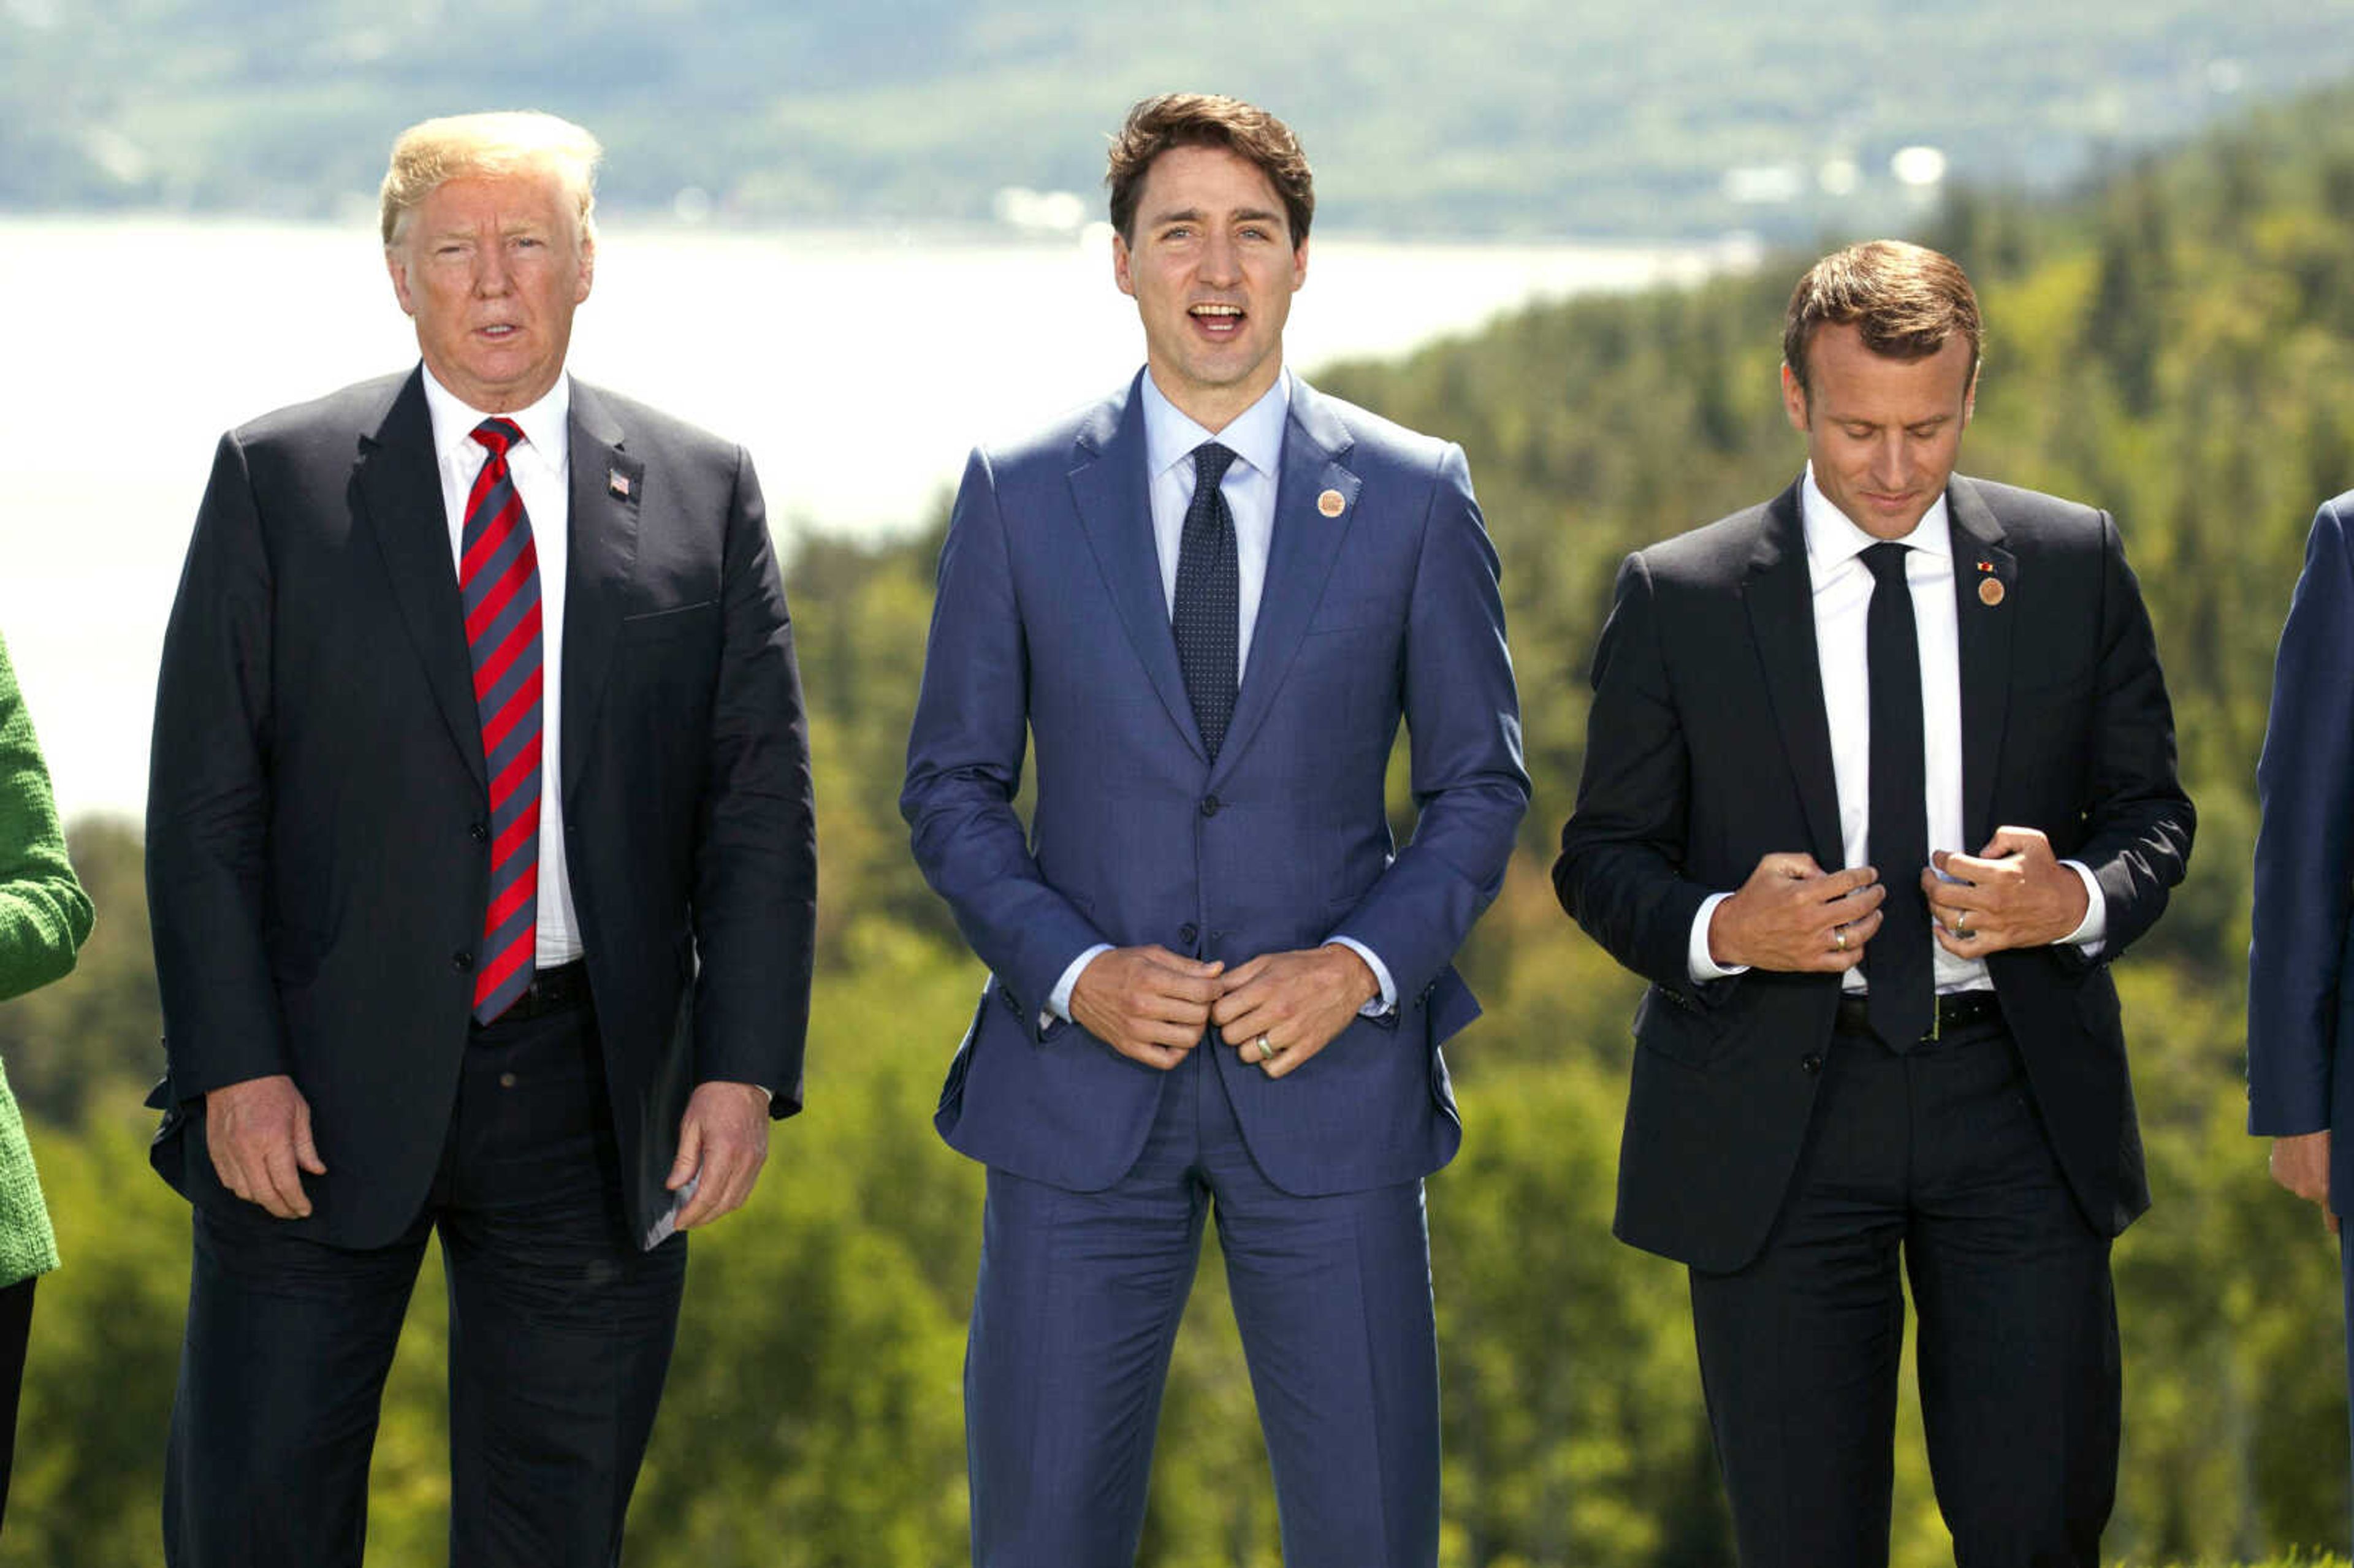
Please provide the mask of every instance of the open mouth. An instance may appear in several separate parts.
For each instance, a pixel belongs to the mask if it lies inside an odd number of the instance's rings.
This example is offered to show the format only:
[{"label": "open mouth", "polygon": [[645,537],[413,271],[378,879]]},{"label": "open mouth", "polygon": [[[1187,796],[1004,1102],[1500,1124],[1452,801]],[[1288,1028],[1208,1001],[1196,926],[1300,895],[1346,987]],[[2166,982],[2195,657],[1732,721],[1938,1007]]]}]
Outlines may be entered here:
[{"label": "open mouth", "polygon": [[1214,340],[1227,339],[1238,334],[1243,325],[1246,313],[1241,306],[1228,303],[1204,302],[1189,307],[1189,314],[1200,331]]}]

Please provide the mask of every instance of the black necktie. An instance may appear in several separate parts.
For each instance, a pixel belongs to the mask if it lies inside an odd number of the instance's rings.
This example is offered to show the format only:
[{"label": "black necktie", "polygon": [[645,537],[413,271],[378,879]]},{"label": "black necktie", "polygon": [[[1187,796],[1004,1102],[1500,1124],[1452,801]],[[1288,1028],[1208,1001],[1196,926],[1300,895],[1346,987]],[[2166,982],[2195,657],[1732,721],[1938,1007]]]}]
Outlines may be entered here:
[{"label": "black necktie", "polygon": [[1928,906],[1917,879],[1928,862],[1925,768],[1921,673],[1914,612],[1906,577],[1907,546],[1884,541],[1862,552],[1875,580],[1867,620],[1870,727],[1868,856],[1886,891],[1882,926],[1866,948],[1861,967],[1867,984],[1868,1012],[1873,1032],[1893,1051],[1906,1051],[1930,1030],[1934,1011],[1934,969]]},{"label": "black necktie", "polygon": [[1195,484],[1183,524],[1172,620],[1182,678],[1209,759],[1216,759],[1233,714],[1237,688],[1239,601],[1239,569],[1233,518],[1220,491],[1222,477],[1236,454],[1214,441],[1194,448]]}]

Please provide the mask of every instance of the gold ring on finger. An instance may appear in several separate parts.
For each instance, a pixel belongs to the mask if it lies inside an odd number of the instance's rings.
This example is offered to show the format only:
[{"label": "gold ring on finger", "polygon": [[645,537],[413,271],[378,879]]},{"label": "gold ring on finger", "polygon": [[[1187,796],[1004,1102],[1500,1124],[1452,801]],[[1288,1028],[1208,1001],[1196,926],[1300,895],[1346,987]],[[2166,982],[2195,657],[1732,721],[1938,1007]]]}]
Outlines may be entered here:
[{"label": "gold ring on finger", "polygon": [[1256,1043],[1258,1053],[1258,1059],[1263,1063],[1271,1061],[1277,1053],[1267,1034],[1263,1033],[1257,1037]]},{"label": "gold ring on finger", "polygon": [[1833,947],[1836,951],[1843,952],[1847,950],[1848,945],[1848,937],[1846,931],[1842,928],[1833,930]]},{"label": "gold ring on finger", "polygon": [[1967,922],[1967,915],[1965,913],[1956,918],[1955,925],[1955,934],[1958,939],[1967,941],[1971,938],[1972,934]]}]

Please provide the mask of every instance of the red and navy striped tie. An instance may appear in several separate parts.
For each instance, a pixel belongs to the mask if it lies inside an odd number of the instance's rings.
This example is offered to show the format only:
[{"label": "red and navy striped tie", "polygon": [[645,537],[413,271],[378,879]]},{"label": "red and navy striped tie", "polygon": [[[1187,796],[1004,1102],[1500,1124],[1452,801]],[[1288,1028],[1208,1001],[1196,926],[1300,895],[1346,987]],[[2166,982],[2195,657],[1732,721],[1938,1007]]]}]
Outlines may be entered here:
[{"label": "red and navy striped tie", "polygon": [[542,740],[542,627],[540,581],[530,524],[509,468],[507,450],[525,439],[518,426],[505,418],[489,418],[471,433],[490,453],[470,493],[462,535],[460,579],[489,786],[491,851],[490,889],[475,972],[473,1018],[488,1024],[523,993],[533,977],[535,942]]}]

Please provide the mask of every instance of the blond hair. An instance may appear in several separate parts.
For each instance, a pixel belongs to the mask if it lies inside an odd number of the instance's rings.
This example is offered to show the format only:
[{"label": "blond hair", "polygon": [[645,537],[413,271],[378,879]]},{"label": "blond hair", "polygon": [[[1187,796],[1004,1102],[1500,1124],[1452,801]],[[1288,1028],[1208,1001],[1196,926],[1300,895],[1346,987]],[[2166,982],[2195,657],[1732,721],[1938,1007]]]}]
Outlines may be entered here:
[{"label": "blond hair", "polygon": [[603,149],[588,130],[558,117],[535,111],[507,111],[435,118],[408,128],[397,138],[380,193],[380,227],[387,249],[397,242],[411,212],[439,185],[456,178],[544,171],[553,175],[577,211],[576,238],[593,241],[594,179]]}]

